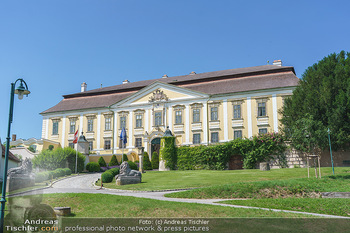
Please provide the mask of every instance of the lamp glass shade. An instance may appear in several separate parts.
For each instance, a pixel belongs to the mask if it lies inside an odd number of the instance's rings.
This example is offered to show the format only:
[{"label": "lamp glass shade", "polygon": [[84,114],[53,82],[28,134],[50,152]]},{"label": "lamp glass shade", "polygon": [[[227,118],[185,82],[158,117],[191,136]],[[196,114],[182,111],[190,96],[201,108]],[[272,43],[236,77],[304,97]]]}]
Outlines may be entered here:
[{"label": "lamp glass shade", "polygon": [[15,94],[18,94],[18,97],[20,100],[23,99],[23,95],[27,95],[30,94],[30,91],[28,90],[24,87],[22,82],[21,82],[19,87],[17,89],[16,87]]}]

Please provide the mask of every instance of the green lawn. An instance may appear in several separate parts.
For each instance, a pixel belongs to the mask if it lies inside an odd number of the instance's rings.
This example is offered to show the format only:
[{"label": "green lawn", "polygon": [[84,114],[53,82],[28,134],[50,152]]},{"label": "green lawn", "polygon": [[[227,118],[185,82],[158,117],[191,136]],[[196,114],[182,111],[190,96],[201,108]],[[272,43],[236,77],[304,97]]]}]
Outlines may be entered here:
[{"label": "green lawn", "polygon": [[251,182],[241,182],[222,185],[215,185],[203,188],[174,193],[165,195],[168,197],[185,198],[207,199],[214,198],[223,198],[227,199],[232,198],[263,198],[298,197],[319,197],[321,192],[350,192],[350,173],[342,173],[344,174],[333,176],[325,176],[321,179],[311,178],[303,178],[280,180],[259,181]]},{"label": "green lawn", "polygon": [[269,208],[274,209],[278,209],[299,211],[317,213],[334,215],[350,217],[350,200],[343,198],[288,198],[268,199],[263,199],[237,200],[224,201],[219,203],[223,203],[235,205],[251,206]]},{"label": "green lawn", "polygon": [[[47,204],[53,207],[68,206],[72,208],[72,212],[75,217],[310,217],[305,215],[297,214],[282,213],[262,210],[236,208],[190,203],[181,203],[155,200],[143,198],[129,197],[104,194],[76,194],[70,193],[68,194],[49,194],[43,195],[43,203]],[[15,199],[11,202],[15,203]]]},{"label": "green lawn", "polygon": [[[257,169],[237,170],[226,170],[222,171],[204,170],[171,171],[148,171],[142,175],[142,183],[140,184],[117,186],[115,184],[115,180],[111,183],[104,183],[104,187],[109,188],[131,190],[145,190],[143,191],[160,190],[182,189],[206,187],[217,185],[222,185],[243,182],[263,181],[272,180],[284,180],[307,177],[307,168],[292,168],[290,169],[275,169],[268,171],[261,171]],[[350,168],[336,168],[336,174],[347,173],[350,175]],[[332,174],[332,168],[322,168],[321,170],[323,176],[330,175]],[[99,181],[96,185],[100,185]]]}]

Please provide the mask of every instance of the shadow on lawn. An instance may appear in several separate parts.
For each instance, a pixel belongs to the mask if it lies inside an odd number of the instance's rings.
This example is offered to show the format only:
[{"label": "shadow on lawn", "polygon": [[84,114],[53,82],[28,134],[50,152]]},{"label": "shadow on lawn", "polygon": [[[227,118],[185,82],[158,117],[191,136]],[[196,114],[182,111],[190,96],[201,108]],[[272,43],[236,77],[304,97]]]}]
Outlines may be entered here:
[{"label": "shadow on lawn", "polygon": [[350,175],[334,175],[336,176],[331,175],[333,176],[327,176],[331,179],[350,179]]}]

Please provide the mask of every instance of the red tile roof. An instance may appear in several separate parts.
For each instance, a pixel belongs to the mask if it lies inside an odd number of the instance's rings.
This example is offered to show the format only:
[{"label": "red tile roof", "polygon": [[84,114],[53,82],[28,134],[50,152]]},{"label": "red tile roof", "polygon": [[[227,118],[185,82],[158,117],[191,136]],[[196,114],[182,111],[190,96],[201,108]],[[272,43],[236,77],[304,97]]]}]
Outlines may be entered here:
[{"label": "red tile roof", "polygon": [[299,80],[296,76],[293,67],[287,67],[271,65],[234,69],[195,74],[140,81],[117,85],[68,95],[63,95],[64,99],[56,105],[40,114],[81,109],[100,108],[105,108],[122,100],[139,90],[157,81],[174,85],[205,93],[210,95],[232,93],[276,88],[297,86]]},{"label": "red tile roof", "polygon": [[[9,156],[8,154],[9,159],[16,162],[20,162],[21,160],[15,156],[9,151]],[[2,148],[2,157],[5,157],[5,152],[6,148],[5,146],[1,144]]]}]

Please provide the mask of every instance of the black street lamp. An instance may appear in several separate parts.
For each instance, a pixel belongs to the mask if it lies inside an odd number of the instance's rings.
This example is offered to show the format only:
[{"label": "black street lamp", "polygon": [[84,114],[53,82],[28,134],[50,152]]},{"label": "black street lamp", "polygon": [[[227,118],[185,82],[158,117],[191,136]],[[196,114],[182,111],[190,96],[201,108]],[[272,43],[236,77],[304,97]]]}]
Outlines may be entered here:
[{"label": "black street lamp", "polygon": [[328,129],[327,131],[328,135],[329,143],[330,151],[331,159],[332,167],[333,175],[335,175],[333,162],[332,151],[331,147],[330,132],[331,132],[329,128]]},{"label": "black street lamp", "polygon": [[[8,159],[10,143],[10,136],[11,124],[13,120],[13,114],[14,98],[14,94],[17,94],[19,99],[23,99],[23,95],[27,95],[31,93],[30,92],[26,83],[23,79],[18,79],[13,83],[11,83],[11,89],[10,102],[9,115],[8,128],[6,142],[6,147],[4,163],[4,170],[2,188],[2,194],[0,202],[1,202],[0,223],[0,232],[2,233],[4,228],[4,213],[6,201],[6,189],[7,177],[8,163]],[[19,87],[15,89],[15,86],[18,81],[20,81],[20,83]]]}]

